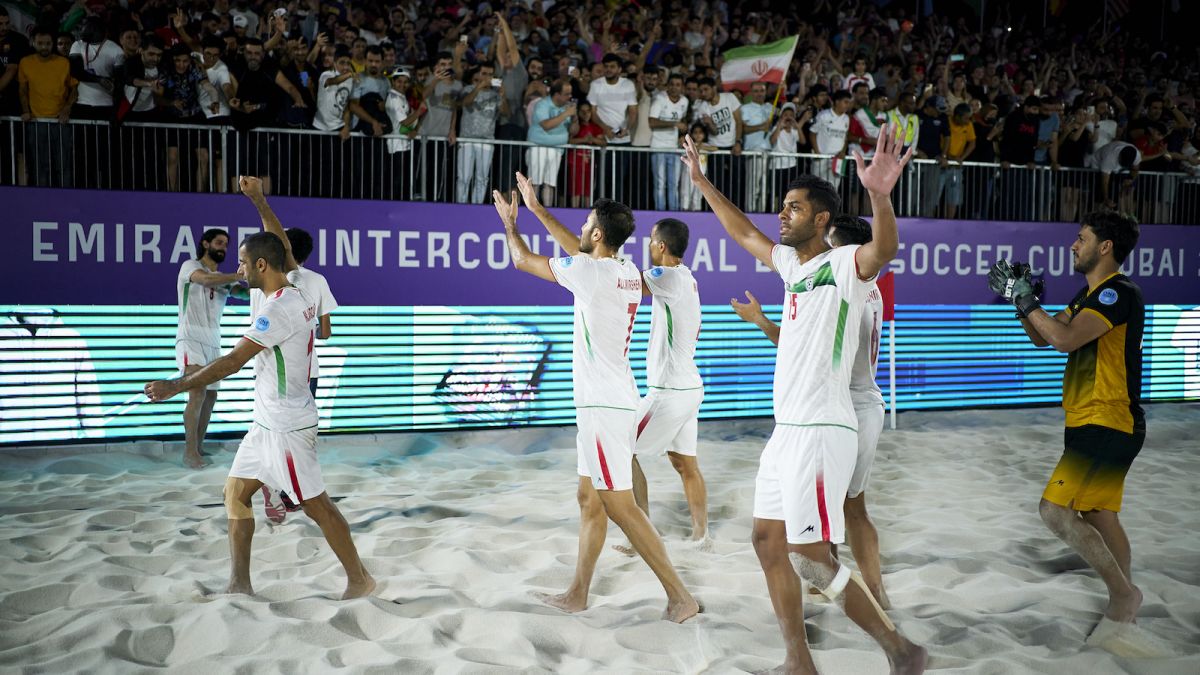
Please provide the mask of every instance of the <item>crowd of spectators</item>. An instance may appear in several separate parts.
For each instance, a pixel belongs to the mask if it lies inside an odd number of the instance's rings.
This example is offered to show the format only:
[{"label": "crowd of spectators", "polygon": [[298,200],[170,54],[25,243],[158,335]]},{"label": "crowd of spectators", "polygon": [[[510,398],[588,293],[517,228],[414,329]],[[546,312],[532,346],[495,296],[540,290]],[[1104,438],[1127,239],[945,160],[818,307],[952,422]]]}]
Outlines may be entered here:
[{"label": "crowd of spectators", "polygon": [[[668,0],[660,3],[534,0],[486,2],[439,1],[83,0],[42,3],[30,41],[11,28],[12,17],[0,12],[0,113],[31,121],[13,152],[25,151],[28,184],[69,185],[81,175],[70,132],[56,124],[71,119],[222,125],[241,131],[270,127],[314,130],[305,142],[318,144],[314,194],[349,195],[365,183],[391,182],[400,197],[477,203],[489,199],[497,140],[527,141],[518,162],[550,203],[580,205],[603,175],[605,195],[666,209],[697,208],[699,200],[677,168],[680,139],[690,134],[705,151],[706,170],[738,203],[769,211],[755,185],[781,186],[802,165],[839,184],[855,148],[869,156],[882,124],[896,123],[919,158],[937,161],[916,189],[931,214],[980,217],[1004,195],[1034,195],[1039,174],[1014,168],[1098,169],[1095,182],[1055,183],[1062,210],[1079,211],[1081,191],[1110,206],[1131,193],[1138,171],[1200,173],[1195,94],[1200,82],[1196,46],[1163,45],[1113,20],[1082,27],[1051,21],[1045,26],[1002,9],[985,20],[939,13],[916,15],[912,3],[814,1],[802,15],[789,3]],[[745,92],[725,92],[719,83],[722,54],[732,48],[765,43],[795,35],[800,39],[782,89],[760,82]],[[170,135],[161,168],[171,189],[204,188],[212,162],[205,134]],[[235,172],[294,182],[297,172],[275,176],[263,158],[296,151],[274,135],[242,133]],[[84,175],[122,170],[103,152],[91,152]],[[968,186],[972,162],[1000,164],[984,185]],[[818,153],[832,158],[801,165],[793,153]],[[646,148],[645,153],[596,151],[605,146]]]}]

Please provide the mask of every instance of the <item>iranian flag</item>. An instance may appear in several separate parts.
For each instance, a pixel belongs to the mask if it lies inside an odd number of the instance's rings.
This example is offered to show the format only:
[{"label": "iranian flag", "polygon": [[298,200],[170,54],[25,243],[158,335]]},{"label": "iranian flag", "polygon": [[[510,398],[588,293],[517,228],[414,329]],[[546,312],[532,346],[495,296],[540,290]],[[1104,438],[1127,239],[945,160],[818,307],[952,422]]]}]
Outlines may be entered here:
[{"label": "iranian flag", "polygon": [[10,20],[10,30],[29,38],[36,24],[38,16],[38,9],[35,3],[21,0],[6,0],[0,3],[8,12]]},{"label": "iranian flag", "polygon": [[776,84],[781,84],[784,80],[799,38],[794,36],[767,44],[735,48],[725,53],[720,75],[724,90],[748,90],[753,83],[759,81]]}]

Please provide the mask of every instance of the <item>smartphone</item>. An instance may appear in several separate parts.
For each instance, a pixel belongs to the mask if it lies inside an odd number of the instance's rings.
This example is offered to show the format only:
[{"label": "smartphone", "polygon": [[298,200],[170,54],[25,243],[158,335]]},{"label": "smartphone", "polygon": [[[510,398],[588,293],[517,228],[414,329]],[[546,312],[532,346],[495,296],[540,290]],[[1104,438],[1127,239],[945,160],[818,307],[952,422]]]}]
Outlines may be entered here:
[{"label": "smartphone", "polygon": [[467,35],[461,35],[459,39],[459,42],[465,44],[467,43],[469,39]]},{"label": "smartphone", "polygon": [[502,84],[502,80],[499,78],[491,78],[491,84],[492,88],[499,88]]},{"label": "smartphone", "polygon": [[1095,114],[1095,106],[1088,106],[1086,109],[1086,114],[1091,115]]},{"label": "smartphone", "polygon": [[573,76],[577,75],[578,71],[578,70],[575,65],[571,65],[568,69],[568,75]]},{"label": "smartphone", "polygon": [[951,63],[960,62],[965,61],[965,55],[961,54],[952,54],[949,59]]}]

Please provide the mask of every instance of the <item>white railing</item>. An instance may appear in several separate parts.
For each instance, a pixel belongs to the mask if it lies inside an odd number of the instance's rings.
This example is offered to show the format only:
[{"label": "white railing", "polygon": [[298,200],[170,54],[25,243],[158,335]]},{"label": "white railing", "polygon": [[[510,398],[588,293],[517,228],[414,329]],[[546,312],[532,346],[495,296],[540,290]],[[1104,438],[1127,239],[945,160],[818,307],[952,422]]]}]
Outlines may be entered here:
[{"label": "white railing", "polygon": [[[490,189],[512,190],[516,171],[540,175],[546,204],[586,208],[600,196],[617,199],[636,209],[699,210],[704,206],[675,151],[619,146],[539,146],[528,142],[461,138],[452,146],[444,139],[369,137],[355,133],[343,141],[338,134],[306,129],[257,129],[244,132],[228,126],[180,125],[83,121],[22,123],[18,118],[0,117],[0,184],[125,190],[227,192],[237,174],[251,174],[267,178],[271,195],[474,203],[490,201]],[[1146,223],[1200,224],[1200,178],[1179,174],[1143,172],[1131,181],[1128,175],[1112,176],[1105,195],[1100,174],[1092,169],[1010,167],[969,162],[942,167],[934,160],[915,160],[893,193],[900,216],[984,220],[1073,221],[1100,205],[1115,205]],[[835,172],[832,158],[823,155],[716,151],[705,154],[706,175],[730,198],[748,212],[770,212],[779,209],[789,181],[802,173],[814,173],[837,184],[847,213],[869,215],[869,201],[853,175],[853,162],[841,162],[842,176]]]}]

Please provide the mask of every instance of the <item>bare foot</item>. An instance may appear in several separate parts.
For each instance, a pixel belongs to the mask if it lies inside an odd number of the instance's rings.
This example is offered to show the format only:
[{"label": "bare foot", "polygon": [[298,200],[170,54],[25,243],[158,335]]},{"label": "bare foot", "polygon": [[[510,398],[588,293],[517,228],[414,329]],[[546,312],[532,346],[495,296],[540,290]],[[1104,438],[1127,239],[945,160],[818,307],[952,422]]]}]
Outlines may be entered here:
[{"label": "bare foot", "polygon": [[928,652],[922,647],[915,645],[911,645],[911,648],[901,657],[894,659],[888,658],[891,662],[891,675],[918,675],[925,671],[928,658]]},{"label": "bare foot", "polygon": [[534,593],[533,595],[546,604],[568,613],[574,613],[582,611],[587,608],[587,601],[586,597],[581,599],[568,591],[562,594],[554,595],[543,593]]},{"label": "bare foot", "polygon": [[664,613],[663,618],[676,623],[682,623],[700,613],[701,607],[697,601],[691,596],[687,595],[686,597],[677,601],[669,601],[668,605]]},{"label": "bare foot", "polygon": [[366,575],[362,581],[356,582],[348,582],[346,589],[341,599],[346,600],[369,596],[375,591],[377,584],[375,580],[370,575]]},{"label": "bare foot", "polygon": [[243,583],[231,581],[224,592],[227,594],[239,594],[252,595],[254,594],[251,583],[247,581]]},{"label": "bare foot", "polygon": [[817,672],[815,667],[795,665],[786,663],[776,667],[766,670],[754,671],[754,675],[804,675],[811,674],[816,675]]},{"label": "bare foot", "polygon": [[1119,623],[1135,623],[1137,613],[1143,601],[1143,595],[1139,588],[1131,584],[1131,592],[1127,595],[1112,597],[1104,616]]},{"label": "bare foot", "polygon": [[200,469],[210,464],[200,454],[185,453],[183,460],[185,465],[186,466],[193,469]]},{"label": "bare foot", "polygon": [[616,544],[612,546],[612,549],[627,556],[633,557],[639,554],[629,541],[627,541],[622,544]]}]

